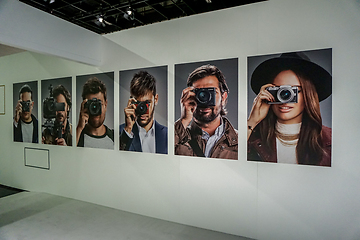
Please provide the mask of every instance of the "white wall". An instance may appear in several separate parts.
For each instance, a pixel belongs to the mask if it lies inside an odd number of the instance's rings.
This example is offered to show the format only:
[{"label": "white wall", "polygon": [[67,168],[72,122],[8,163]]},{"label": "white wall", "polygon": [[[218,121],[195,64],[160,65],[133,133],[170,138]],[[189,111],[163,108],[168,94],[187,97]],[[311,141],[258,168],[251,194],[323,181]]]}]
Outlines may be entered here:
[{"label": "white wall", "polygon": [[[355,150],[360,147],[357,137],[360,133],[357,123],[360,119],[357,104],[360,100],[359,62],[360,58],[360,4],[358,0],[339,1],[335,0],[274,0],[265,2],[156,24],[107,35],[102,40],[103,62],[98,68],[36,53],[22,53],[0,58],[0,84],[6,84],[6,116],[0,116],[1,125],[0,152],[0,183],[35,191],[41,191],[83,200],[154,217],[257,239],[360,239],[360,174],[360,158]],[[117,92],[119,70],[169,64],[169,156],[91,149],[65,148],[12,142],[12,83],[24,81],[108,71],[115,71],[115,88]],[[298,50],[311,50],[321,48],[333,48],[333,162],[331,168],[277,164],[246,162],[246,128],[247,56]],[[174,64],[195,61],[226,58],[239,57],[239,128],[240,144],[238,161],[216,160],[173,156],[173,144],[174,100],[171,94],[174,90]],[[51,171],[23,167],[23,146],[40,146],[50,150]],[[115,96],[115,110],[119,100]],[[116,113],[115,122],[120,121]],[[77,114],[73,108],[73,117]],[[115,130],[118,139],[117,126]]]},{"label": "white wall", "polygon": [[44,12],[23,3],[17,0],[0,0],[0,43],[19,48],[36,52],[57,56],[92,65],[100,65],[102,62],[101,44],[102,37],[99,35]]}]

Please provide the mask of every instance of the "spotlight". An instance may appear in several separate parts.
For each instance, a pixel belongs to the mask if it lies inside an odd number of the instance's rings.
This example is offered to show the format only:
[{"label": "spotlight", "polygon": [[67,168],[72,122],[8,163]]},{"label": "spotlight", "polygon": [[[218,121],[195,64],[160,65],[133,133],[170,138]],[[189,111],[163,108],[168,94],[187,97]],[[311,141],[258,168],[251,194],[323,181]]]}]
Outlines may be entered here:
[{"label": "spotlight", "polygon": [[130,16],[131,16],[133,12],[131,7],[128,7],[126,11],[126,13]]},{"label": "spotlight", "polygon": [[104,27],[107,25],[104,23],[107,23],[105,19],[105,16],[102,14],[98,15],[97,15],[95,20],[94,21],[96,25]]},{"label": "spotlight", "polygon": [[133,8],[129,7],[128,7],[125,12],[124,14],[124,18],[130,21],[134,20],[135,18],[135,12]]}]

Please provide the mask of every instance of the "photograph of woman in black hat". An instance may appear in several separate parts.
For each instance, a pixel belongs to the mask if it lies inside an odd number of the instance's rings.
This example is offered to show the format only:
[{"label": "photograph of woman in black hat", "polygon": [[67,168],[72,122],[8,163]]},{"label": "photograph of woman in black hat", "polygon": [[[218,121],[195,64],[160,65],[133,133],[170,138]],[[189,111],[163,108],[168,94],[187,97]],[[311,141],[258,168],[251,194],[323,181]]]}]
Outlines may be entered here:
[{"label": "photograph of woman in black hat", "polygon": [[[248,57],[248,71],[251,90],[249,89],[249,98],[251,91],[257,96],[248,102],[248,117],[247,126],[248,150],[247,157],[249,161],[273,162],[322,166],[331,166],[331,99],[332,87],[331,64],[331,49],[302,52],[294,52],[262,57],[263,56]],[[327,117],[326,122],[322,117],[322,112]],[[322,101],[328,102],[324,105],[319,106]]]}]

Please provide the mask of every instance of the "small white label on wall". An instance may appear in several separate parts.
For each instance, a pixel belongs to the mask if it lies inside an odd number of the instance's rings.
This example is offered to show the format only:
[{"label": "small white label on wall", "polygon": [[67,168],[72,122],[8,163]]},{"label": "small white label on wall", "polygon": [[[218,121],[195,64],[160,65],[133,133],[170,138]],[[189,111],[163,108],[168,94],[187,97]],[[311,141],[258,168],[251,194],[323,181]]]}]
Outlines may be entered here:
[{"label": "small white label on wall", "polygon": [[25,166],[38,168],[50,170],[50,160],[49,151],[48,149],[44,149],[32,148],[25,147],[24,150],[24,156]]}]

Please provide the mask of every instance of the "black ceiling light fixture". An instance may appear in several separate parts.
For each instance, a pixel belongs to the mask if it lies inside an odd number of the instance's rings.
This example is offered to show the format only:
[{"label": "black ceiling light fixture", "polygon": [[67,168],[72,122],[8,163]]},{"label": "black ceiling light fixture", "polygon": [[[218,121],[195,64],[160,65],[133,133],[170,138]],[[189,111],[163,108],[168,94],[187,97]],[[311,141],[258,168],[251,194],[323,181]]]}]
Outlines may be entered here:
[{"label": "black ceiling light fixture", "polygon": [[97,15],[95,21],[94,21],[96,25],[104,27],[106,26],[104,17],[101,13],[100,15]]},{"label": "black ceiling light fixture", "polygon": [[126,10],[123,16],[126,20],[130,21],[134,21],[135,17],[135,9],[133,9],[131,4],[131,0],[128,1],[129,5],[126,9]]},{"label": "black ceiling light fixture", "polygon": [[96,25],[102,27],[106,27],[106,25],[111,25],[113,24],[107,21],[106,20],[107,17],[104,15],[107,13],[103,13],[102,6],[100,3],[100,12],[97,16],[96,14],[96,19],[94,21]]}]

